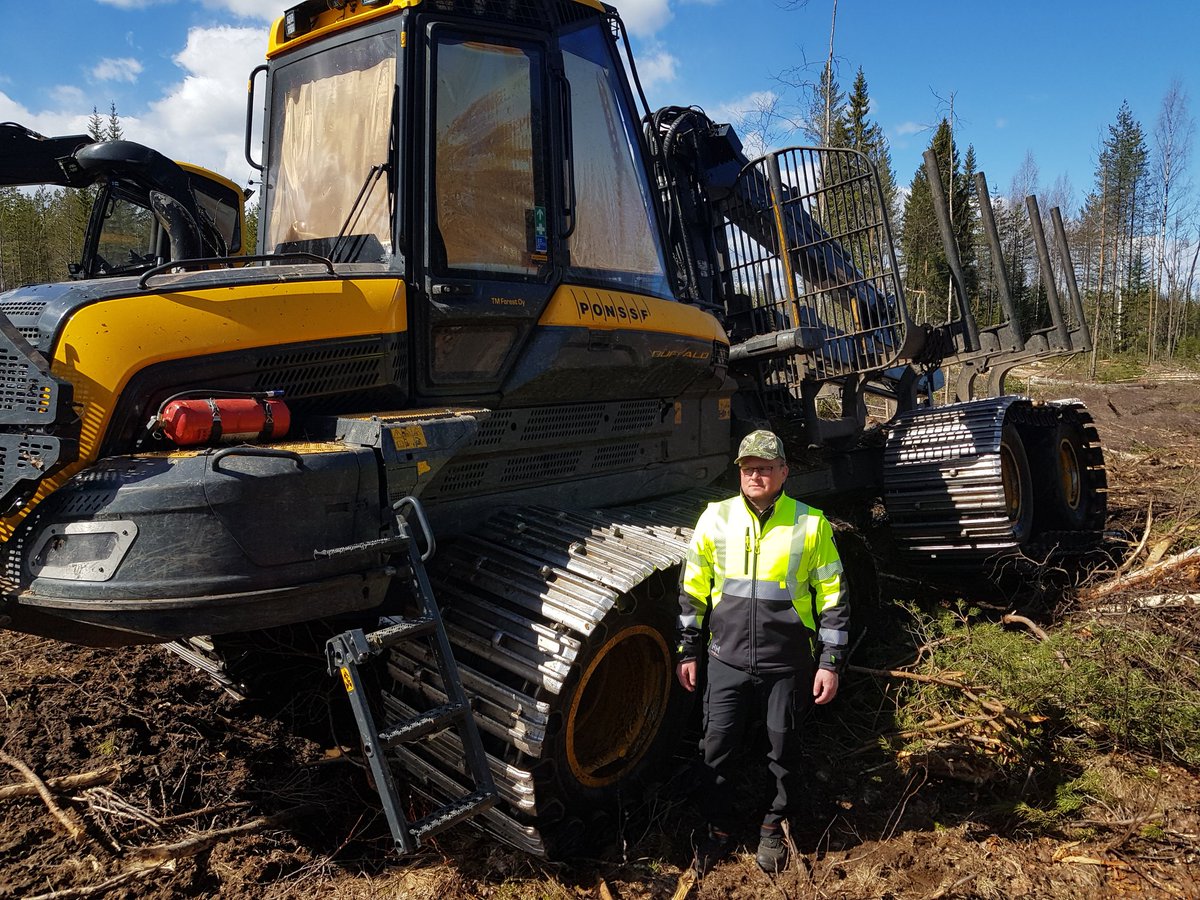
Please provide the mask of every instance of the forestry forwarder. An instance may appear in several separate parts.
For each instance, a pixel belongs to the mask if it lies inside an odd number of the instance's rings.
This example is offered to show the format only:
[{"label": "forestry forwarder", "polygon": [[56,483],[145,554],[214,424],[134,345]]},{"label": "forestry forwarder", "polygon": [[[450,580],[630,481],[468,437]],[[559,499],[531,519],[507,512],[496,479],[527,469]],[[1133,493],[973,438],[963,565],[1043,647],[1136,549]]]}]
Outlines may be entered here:
[{"label": "forestry forwarder", "polygon": [[[788,149],[748,163],[732,131],[685,107],[639,115],[620,55],[629,48],[617,13],[595,0],[307,1],[289,10],[272,28],[267,64],[252,74],[249,117],[264,116],[260,265],[220,268],[205,259],[95,284],[75,302],[41,307],[13,291],[0,302],[33,343],[4,330],[23,405],[6,405],[3,474],[7,627],[84,643],[111,644],[195,639],[187,653],[209,665],[240,633],[338,618],[328,658],[348,690],[399,848],[464,817],[532,853],[565,853],[597,828],[615,828],[612,811],[676,738],[684,703],[672,677],[673,604],[690,525],[747,430],[767,426],[787,437],[797,495],[854,520],[883,497],[900,547],[962,573],[1065,543],[1094,541],[1104,519],[1104,466],[1094,429],[1079,403],[1037,403],[1003,393],[1003,376],[1016,363],[1081,349],[1089,342],[1073,287],[1068,313],[1052,294],[1053,328],[1022,336],[1006,296],[1007,322],[980,328],[960,284],[955,319],[934,327],[910,323],[876,175],[864,157],[846,150]],[[415,790],[447,804],[420,822],[408,822],[397,797],[393,763]],[[956,364],[956,403],[934,404],[933,379],[942,363]],[[885,398],[898,410],[885,424],[867,428],[867,394]],[[58,447],[57,460],[18,448],[19,442]]]}]

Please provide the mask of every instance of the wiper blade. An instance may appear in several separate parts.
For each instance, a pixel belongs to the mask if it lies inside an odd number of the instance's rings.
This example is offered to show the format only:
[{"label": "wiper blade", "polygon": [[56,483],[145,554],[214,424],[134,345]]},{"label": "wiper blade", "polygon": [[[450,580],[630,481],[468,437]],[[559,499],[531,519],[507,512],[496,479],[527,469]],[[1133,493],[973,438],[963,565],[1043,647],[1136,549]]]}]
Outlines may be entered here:
[{"label": "wiper blade", "polygon": [[370,168],[345,220],[333,242],[330,257],[335,262],[350,262],[353,254],[348,254],[346,259],[341,259],[339,252],[352,224],[360,217],[375,186],[387,168],[387,163],[375,164]]}]

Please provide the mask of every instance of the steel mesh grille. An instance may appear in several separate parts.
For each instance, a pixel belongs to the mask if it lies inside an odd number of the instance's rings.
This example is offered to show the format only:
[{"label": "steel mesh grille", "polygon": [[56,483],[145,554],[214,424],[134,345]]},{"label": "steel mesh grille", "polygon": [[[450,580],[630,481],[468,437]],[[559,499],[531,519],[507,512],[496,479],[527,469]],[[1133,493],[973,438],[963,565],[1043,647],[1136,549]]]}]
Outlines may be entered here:
[{"label": "steel mesh grille", "polygon": [[642,401],[630,401],[622,404],[612,426],[614,432],[634,432],[647,430],[651,428],[657,423],[661,406],[659,400],[646,400]]},{"label": "steel mesh grille", "polygon": [[438,489],[438,493],[454,493],[468,490],[478,487],[482,482],[489,464],[486,460],[466,463],[453,464],[449,467],[447,473]]},{"label": "steel mesh grille", "polygon": [[592,470],[601,470],[631,465],[638,460],[640,451],[640,442],[605,446],[597,450],[593,459]]},{"label": "steel mesh grille", "polygon": [[371,341],[336,347],[313,349],[265,356],[257,361],[258,372],[254,382],[254,390],[281,389],[292,399],[358,390],[393,384],[397,362],[384,341]]},{"label": "steel mesh grille", "polygon": [[44,380],[34,365],[22,355],[5,347],[0,347],[0,412],[23,412],[42,417],[50,413],[53,390]]},{"label": "steel mesh grille", "polygon": [[536,479],[544,479],[560,477],[573,473],[576,469],[582,454],[580,450],[567,450],[539,454],[532,457],[511,459],[506,464],[500,479],[501,484],[508,484]]},{"label": "steel mesh grille", "polygon": [[473,447],[493,446],[499,444],[510,430],[512,426],[513,415],[511,411],[499,411],[494,413],[482,423],[477,434],[472,443]]},{"label": "steel mesh grille", "polygon": [[45,300],[23,298],[0,302],[0,312],[9,317],[18,316],[39,316],[47,304]]},{"label": "steel mesh grille", "polygon": [[[730,250],[730,275],[736,300],[730,311],[731,328],[739,337],[796,329],[810,329],[818,348],[807,355],[811,376],[823,380],[884,368],[896,362],[907,324],[901,285],[895,262],[890,230],[875,172],[866,157],[849,150],[795,148],[766,156],[742,173],[727,219],[726,235]],[[777,382],[792,384],[805,374],[801,366],[776,366],[766,373]]]},{"label": "steel mesh grille", "polygon": [[522,435],[522,441],[530,441],[580,436],[594,433],[603,419],[605,408],[604,404],[591,404],[580,406],[547,407],[534,410],[529,417]]}]

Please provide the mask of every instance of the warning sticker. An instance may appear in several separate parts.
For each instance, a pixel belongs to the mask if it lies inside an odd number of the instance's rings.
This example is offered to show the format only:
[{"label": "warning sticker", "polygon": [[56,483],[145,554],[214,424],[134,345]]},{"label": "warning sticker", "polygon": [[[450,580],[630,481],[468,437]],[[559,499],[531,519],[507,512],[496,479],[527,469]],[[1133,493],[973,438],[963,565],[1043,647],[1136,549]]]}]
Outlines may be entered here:
[{"label": "warning sticker", "polygon": [[400,451],[424,448],[428,447],[423,427],[419,425],[408,425],[394,427],[390,429],[395,448]]}]

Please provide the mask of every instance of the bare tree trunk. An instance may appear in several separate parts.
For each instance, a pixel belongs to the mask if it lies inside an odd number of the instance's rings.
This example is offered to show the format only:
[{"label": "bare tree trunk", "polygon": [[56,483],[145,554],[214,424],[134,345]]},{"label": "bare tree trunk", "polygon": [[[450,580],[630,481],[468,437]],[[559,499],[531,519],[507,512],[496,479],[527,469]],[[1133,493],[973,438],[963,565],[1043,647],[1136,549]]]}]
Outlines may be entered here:
[{"label": "bare tree trunk", "polygon": [[1107,167],[1105,167],[1102,178],[1102,194],[1100,218],[1101,222],[1098,285],[1096,296],[1096,305],[1093,328],[1093,343],[1090,375],[1093,382],[1097,379],[1097,366],[1100,341],[1100,316],[1103,303],[1104,282],[1105,276],[1107,180]]},{"label": "bare tree trunk", "polygon": [[830,144],[832,136],[832,105],[833,99],[832,82],[832,69],[834,54],[834,43],[837,8],[837,0],[833,0],[832,9],[829,45],[826,70],[826,86],[824,136],[823,143]]}]

